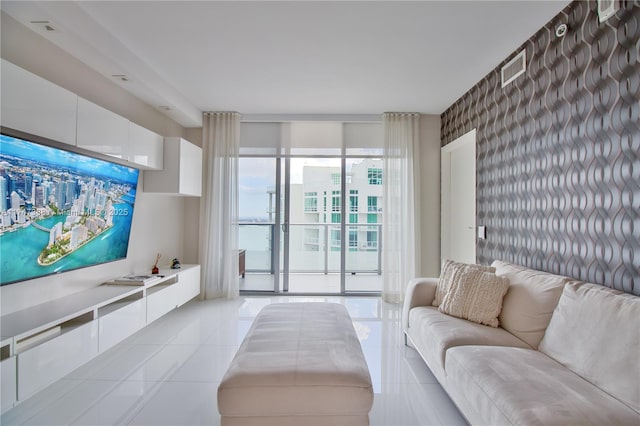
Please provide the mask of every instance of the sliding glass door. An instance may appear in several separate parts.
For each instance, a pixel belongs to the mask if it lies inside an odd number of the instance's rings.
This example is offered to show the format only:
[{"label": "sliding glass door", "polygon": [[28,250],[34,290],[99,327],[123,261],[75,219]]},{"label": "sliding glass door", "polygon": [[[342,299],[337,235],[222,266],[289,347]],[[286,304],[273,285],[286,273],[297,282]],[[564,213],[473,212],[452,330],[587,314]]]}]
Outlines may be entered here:
[{"label": "sliding glass door", "polygon": [[[245,251],[245,273],[240,285],[241,291],[287,292],[293,294],[342,294],[350,292],[380,292],[382,287],[381,248],[383,162],[378,151],[369,147],[378,135],[378,128],[373,125],[367,137],[363,137],[359,127],[352,128],[343,123],[327,123],[251,123],[244,135],[244,154],[241,140],[239,211],[240,215],[240,249]],[[362,146],[349,147],[345,141],[356,141]]]},{"label": "sliding glass door", "polygon": [[289,164],[289,191],[284,194],[289,196],[289,201],[284,203],[288,208],[285,218],[288,230],[288,275],[283,281],[283,289],[296,293],[341,293],[341,258],[342,242],[341,222],[342,218],[341,181],[341,158],[306,158],[291,158],[286,160]]},{"label": "sliding glass door", "polygon": [[276,214],[280,210],[277,204],[279,200],[279,191],[277,191],[279,162],[276,158],[240,158],[239,166],[239,249],[244,250],[245,268],[244,277],[240,279],[240,291],[273,291],[277,288],[279,275],[275,273],[280,270],[279,263],[278,218]]},{"label": "sliding glass door", "polygon": [[382,158],[347,158],[346,163],[347,184],[346,188],[348,216],[345,217],[348,242],[345,252],[345,291],[382,291],[382,254],[381,250],[382,244],[382,183],[384,178]]}]

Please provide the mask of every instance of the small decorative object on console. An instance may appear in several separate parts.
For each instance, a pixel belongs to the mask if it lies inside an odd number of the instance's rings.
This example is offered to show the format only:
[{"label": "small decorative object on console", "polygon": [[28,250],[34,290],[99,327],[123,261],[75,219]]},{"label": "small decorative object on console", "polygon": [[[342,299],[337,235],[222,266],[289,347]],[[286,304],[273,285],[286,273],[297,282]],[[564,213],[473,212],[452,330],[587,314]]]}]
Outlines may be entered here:
[{"label": "small decorative object on console", "polygon": [[124,285],[134,285],[143,286],[157,278],[152,275],[129,275],[123,277],[117,278],[106,282],[107,284]]},{"label": "small decorative object on console", "polygon": [[174,258],[173,260],[172,258],[171,269],[180,269],[181,267],[179,260],[177,258]]},{"label": "small decorative object on console", "polygon": [[158,274],[159,272],[158,265],[158,261],[159,261],[161,257],[161,253],[157,253],[155,262],[152,268],[151,274]]}]

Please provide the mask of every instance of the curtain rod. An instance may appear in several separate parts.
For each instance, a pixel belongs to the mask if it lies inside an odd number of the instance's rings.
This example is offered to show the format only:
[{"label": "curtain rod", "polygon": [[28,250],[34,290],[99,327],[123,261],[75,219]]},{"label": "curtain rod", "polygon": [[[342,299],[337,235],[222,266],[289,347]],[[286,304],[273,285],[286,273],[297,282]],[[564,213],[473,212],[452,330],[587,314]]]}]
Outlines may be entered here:
[{"label": "curtain rod", "polygon": [[322,121],[355,122],[382,122],[382,114],[243,114],[241,120],[244,122],[278,122],[301,121]]},{"label": "curtain rod", "polygon": [[225,114],[236,114],[240,115],[240,113],[236,111],[205,111],[204,110],[203,115],[208,115]]}]

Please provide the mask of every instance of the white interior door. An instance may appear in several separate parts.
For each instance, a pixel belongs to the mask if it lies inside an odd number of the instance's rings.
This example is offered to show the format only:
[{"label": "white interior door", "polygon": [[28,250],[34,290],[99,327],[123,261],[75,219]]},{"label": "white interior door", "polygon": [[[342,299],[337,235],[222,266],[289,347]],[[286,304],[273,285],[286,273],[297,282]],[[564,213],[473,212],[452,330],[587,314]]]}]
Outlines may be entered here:
[{"label": "white interior door", "polygon": [[442,185],[441,192],[442,196],[441,221],[442,225],[441,246],[442,258],[469,263],[476,263],[476,234],[475,230],[476,204],[476,133],[475,129],[442,148],[441,157]]}]

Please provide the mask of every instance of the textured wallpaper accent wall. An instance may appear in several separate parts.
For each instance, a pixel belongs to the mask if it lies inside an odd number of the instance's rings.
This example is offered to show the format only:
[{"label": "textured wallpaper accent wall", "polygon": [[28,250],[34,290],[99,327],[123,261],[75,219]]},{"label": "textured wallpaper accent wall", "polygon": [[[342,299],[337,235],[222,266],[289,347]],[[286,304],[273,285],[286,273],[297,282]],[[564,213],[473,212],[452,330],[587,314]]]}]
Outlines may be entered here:
[{"label": "textured wallpaper accent wall", "polygon": [[[478,240],[477,251],[478,261],[484,264],[499,259],[554,273],[604,285],[640,295],[640,1],[619,1],[620,8],[614,17],[602,24],[598,22],[596,1],[574,1],[508,58],[441,115],[441,138],[443,146],[474,128],[477,130],[477,225],[487,225],[487,240]],[[500,67],[523,48],[527,49],[527,72],[502,90],[500,79]],[[555,26],[565,22],[570,29],[562,39],[555,36]]]}]

